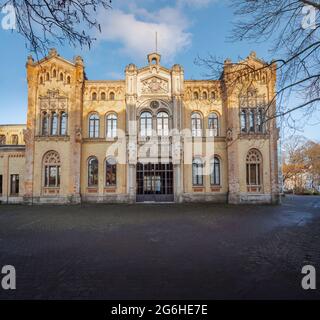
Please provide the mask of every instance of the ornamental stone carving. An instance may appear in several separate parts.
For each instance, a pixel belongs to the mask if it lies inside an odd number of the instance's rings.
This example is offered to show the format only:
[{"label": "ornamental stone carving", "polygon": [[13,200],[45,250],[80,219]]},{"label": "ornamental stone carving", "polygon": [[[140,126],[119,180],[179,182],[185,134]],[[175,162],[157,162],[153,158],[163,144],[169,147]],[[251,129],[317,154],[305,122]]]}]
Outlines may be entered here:
[{"label": "ornamental stone carving", "polygon": [[48,164],[55,165],[59,165],[61,163],[59,153],[55,151],[48,151],[45,155],[43,159],[43,163],[46,165],[50,165]]},{"label": "ornamental stone carving", "polygon": [[40,99],[40,106],[41,110],[62,110],[67,111],[67,105],[68,101],[67,97],[62,96],[59,94],[59,90],[48,90],[47,94],[46,96],[42,96],[38,99]]},{"label": "ornamental stone carving", "polygon": [[231,142],[233,139],[233,132],[232,128],[228,128],[227,131],[226,136],[226,140],[227,142]]},{"label": "ornamental stone carving", "polygon": [[79,143],[82,142],[82,131],[80,127],[76,126],[75,129],[75,142]]},{"label": "ornamental stone carving", "polygon": [[153,77],[142,81],[142,93],[145,94],[164,94],[168,93],[168,81],[161,79],[157,77]]}]

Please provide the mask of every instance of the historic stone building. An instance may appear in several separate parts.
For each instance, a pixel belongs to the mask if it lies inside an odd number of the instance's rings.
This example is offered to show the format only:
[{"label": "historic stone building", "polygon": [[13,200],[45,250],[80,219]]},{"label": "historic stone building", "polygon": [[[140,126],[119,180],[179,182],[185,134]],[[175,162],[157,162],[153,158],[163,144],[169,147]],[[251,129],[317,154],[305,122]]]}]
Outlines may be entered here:
[{"label": "historic stone building", "polygon": [[226,60],[220,80],[184,80],[184,69],[179,64],[167,69],[160,64],[160,55],[156,53],[148,55],[148,65],[139,69],[134,63],[126,67],[124,80],[115,81],[103,80],[99,81],[87,80],[82,57],[76,57],[72,62],[61,58],[53,48],[47,57],[36,63],[31,56],[26,63],[28,86],[28,110],[26,126],[0,126],[0,202],[5,203],[78,203],[82,201],[101,202],[134,202],[149,201],[162,202],[205,201],[239,203],[276,203],[279,199],[277,146],[278,130],[272,116],[276,110],[274,98],[276,79],[275,64],[268,65],[251,53],[241,64]]}]

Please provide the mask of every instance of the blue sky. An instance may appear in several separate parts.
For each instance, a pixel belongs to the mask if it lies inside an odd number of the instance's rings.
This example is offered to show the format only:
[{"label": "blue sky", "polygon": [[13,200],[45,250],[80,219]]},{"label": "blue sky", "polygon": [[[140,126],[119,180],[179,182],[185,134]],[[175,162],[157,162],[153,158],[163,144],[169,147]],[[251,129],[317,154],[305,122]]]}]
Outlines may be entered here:
[{"label": "blue sky", "polygon": [[[155,31],[158,32],[159,51],[162,55],[162,64],[170,68],[175,62],[184,66],[186,79],[201,79],[207,71],[194,64],[195,58],[199,55],[204,57],[210,53],[224,59],[228,57],[235,61],[242,57],[246,57],[252,50],[256,51],[258,56],[266,60],[272,60],[272,56],[268,50],[272,43],[265,43],[229,42],[227,37],[230,33],[234,16],[227,0],[135,0],[114,0],[112,10],[98,13],[98,19],[102,26],[102,33],[97,35],[97,41],[91,49],[70,48],[67,44],[63,47],[57,45],[58,53],[68,59],[72,59],[76,55],[82,55],[85,61],[87,75],[89,79],[118,79],[124,77],[124,68],[130,61],[140,66],[146,65],[146,55],[155,49]],[[14,32],[0,29],[0,40],[1,44],[0,59],[1,80],[0,123],[25,123],[27,110],[27,87],[25,71],[25,62],[29,53],[22,37]],[[320,125],[314,126],[305,125],[303,134],[313,139],[319,139]]]}]

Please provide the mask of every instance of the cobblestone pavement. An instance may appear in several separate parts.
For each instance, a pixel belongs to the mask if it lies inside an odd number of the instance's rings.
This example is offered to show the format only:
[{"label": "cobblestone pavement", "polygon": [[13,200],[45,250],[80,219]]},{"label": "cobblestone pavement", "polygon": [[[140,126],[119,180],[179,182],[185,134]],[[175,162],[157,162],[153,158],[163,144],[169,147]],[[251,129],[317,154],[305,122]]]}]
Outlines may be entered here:
[{"label": "cobblestone pavement", "polygon": [[257,299],[320,298],[320,289],[309,292],[301,289],[301,267],[306,264],[314,264],[320,276],[320,197],[307,197],[288,196],[282,206],[238,206],[203,204],[82,205],[78,206],[0,206],[0,267],[9,264],[16,266],[17,278],[17,290],[8,292],[0,289],[0,299],[195,299]]}]

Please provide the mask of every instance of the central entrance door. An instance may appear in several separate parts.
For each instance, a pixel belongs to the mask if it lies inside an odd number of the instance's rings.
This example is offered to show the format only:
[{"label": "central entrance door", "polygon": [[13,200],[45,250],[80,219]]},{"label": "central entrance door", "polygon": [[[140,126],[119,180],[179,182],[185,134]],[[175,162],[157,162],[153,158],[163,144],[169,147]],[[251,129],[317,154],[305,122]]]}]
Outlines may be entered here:
[{"label": "central entrance door", "polygon": [[174,202],[173,185],[173,167],[172,163],[145,163],[147,164],[137,163],[137,192],[136,201],[139,202],[151,201],[156,202]]}]

